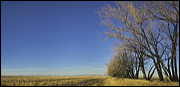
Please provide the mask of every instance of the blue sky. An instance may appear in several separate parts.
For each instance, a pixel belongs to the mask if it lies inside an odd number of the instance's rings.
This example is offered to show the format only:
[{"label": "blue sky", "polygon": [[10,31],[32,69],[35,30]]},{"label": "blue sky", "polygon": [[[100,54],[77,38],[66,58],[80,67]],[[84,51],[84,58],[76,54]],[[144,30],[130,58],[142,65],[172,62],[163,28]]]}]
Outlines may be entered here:
[{"label": "blue sky", "polygon": [[108,1],[104,2],[100,1],[47,1],[2,1],[1,4],[1,74],[12,75],[44,74],[55,75],[69,75],[86,74],[90,74],[94,73],[103,75],[106,69],[106,65],[111,57],[113,53],[111,50],[113,47],[113,41],[110,40],[105,42],[101,41],[107,37],[103,33],[107,28],[100,24],[99,17],[96,11],[101,7],[109,3],[113,3]]},{"label": "blue sky", "polygon": [[99,17],[97,10],[106,4],[110,4],[114,2],[108,1],[2,1],[1,4],[1,75],[70,75],[93,74],[91,73],[103,75],[106,71],[106,64],[110,59],[113,54],[113,46],[114,40],[102,41],[102,40],[106,39],[106,35],[102,33],[108,28],[100,24]]}]

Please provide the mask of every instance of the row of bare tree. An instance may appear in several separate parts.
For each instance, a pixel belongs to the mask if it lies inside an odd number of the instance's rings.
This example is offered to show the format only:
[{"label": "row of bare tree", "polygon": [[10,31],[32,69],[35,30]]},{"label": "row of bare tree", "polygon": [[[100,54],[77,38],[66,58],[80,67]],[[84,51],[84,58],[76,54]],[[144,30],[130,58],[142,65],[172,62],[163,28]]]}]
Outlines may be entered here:
[{"label": "row of bare tree", "polygon": [[[140,69],[141,70],[145,79],[150,80],[156,70],[161,81],[164,81],[164,74],[170,81],[179,81],[177,71],[178,73],[177,65],[178,59],[177,53],[179,45],[179,1],[117,1],[112,5],[107,5],[99,9],[98,13],[101,18],[101,23],[110,28],[106,33],[110,38],[114,38],[118,39],[121,43],[117,48],[116,55],[114,55],[108,65],[108,75],[121,77],[138,78]],[[150,67],[146,70],[145,67]]]}]

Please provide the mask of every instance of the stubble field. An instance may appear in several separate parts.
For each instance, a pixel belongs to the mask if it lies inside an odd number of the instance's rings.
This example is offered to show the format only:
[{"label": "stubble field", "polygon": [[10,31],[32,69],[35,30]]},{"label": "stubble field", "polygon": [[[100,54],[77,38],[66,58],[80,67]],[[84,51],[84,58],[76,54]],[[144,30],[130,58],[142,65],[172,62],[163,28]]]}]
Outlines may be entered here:
[{"label": "stubble field", "polygon": [[118,78],[106,76],[1,76],[1,86],[179,86],[179,82],[161,82],[156,79],[158,78],[155,78],[150,81],[145,80],[141,79],[134,79]]}]

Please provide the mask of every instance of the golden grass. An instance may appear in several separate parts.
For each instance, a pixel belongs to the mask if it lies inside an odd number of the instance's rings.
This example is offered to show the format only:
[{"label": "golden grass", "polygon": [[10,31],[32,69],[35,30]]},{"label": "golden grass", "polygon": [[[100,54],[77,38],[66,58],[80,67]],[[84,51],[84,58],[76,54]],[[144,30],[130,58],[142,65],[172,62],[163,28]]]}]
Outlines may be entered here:
[{"label": "golden grass", "polygon": [[179,82],[166,82],[158,81],[156,77],[156,79],[153,79],[150,81],[139,79],[131,79],[123,78],[109,77],[106,81],[104,85],[107,86],[179,86]]},{"label": "golden grass", "polygon": [[149,81],[145,80],[141,78],[142,79],[134,79],[120,78],[105,76],[1,76],[1,86],[179,86],[179,82],[161,82],[157,80],[159,78],[153,78],[153,80]]}]

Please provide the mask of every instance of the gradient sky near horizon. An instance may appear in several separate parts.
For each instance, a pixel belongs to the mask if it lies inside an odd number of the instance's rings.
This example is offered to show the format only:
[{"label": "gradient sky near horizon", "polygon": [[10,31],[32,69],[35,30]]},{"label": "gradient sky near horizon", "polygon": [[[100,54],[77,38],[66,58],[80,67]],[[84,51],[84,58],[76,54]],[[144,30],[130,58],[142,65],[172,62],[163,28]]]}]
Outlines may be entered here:
[{"label": "gradient sky near horizon", "polygon": [[113,46],[113,41],[103,41],[106,37],[103,33],[107,28],[100,24],[99,17],[96,11],[101,7],[107,4],[113,2],[107,1],[46,1],[1,1],[1,75],[45,75],[69,75],[92,74],[91,73],[103,75],[106,70],[106,65],[113,54],[112,50]]}]

